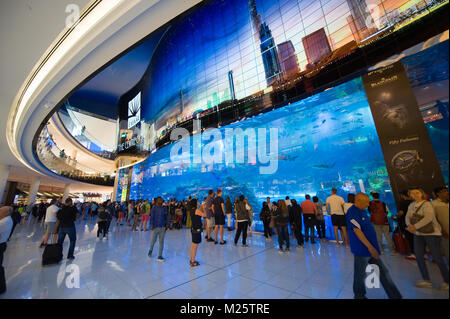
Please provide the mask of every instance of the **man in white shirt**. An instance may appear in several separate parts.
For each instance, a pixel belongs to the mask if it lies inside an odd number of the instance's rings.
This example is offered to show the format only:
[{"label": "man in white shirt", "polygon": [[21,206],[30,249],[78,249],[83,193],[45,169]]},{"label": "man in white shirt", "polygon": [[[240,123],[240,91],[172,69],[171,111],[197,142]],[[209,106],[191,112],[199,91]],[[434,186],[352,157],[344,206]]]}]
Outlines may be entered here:
[{"label": "man in white shirt", "polygon": [[444,250],[445,255],[448,263],[449,263],[449,193],[446,187],[440,187],[433,190],[437,197],[438,198],[432,201],[432,205],[434,209],[435,215],[441,227],[442,237],[442,243],[441,245]]},{"label": "man in white shirt", "polygon": [[286,195],[285,203],[288,208],[290,207],[288,206],[292,206],[291,202],[288,195],[287,197]]},{"label": "man in white shirt", "polygon": [[56,235],[57,237],[56,231],[57,213],[60,209],[57,205],[57,201],[56,199],[52,199],[49,207],[47,208],[45,217],[44,226],[44,234],[41,241],[40,248],[45,247],[47,244],[48,238],[50,234],[53,234],[53,242],[56,243]]},{"label": "man in white shirt", "polygon": [[270,211],[272,211],[272,204],[270,200],[270,197],[267,197],[266,200],[268,201],[266,201],[268,205]]},{"label": "man in white shirt", "polygon": [[7,246],[6,242],[10,236],[13,226],[13,221],[11,217],[12,211],[13,211],[12,207],[8,206],[3,206],[5,207],[0,207],[0,295],[6,291],[6,284],[5,273],[3,265],[3,257]]},{"label": "man in white shirt", "polygon": [[332,191],[332,195],[327,198],[326,203],[326,207],[327,211],[331,216],[335,236],[337,244],[339,244],[339,238],[338,229],[341,229],[341,236],[343,240],[343,245],[348,245],[348,237],[346,227],[346,220],[344,210],[344,206],[345,202],[343,198],[337,195],[337,189],[333,188]]}]

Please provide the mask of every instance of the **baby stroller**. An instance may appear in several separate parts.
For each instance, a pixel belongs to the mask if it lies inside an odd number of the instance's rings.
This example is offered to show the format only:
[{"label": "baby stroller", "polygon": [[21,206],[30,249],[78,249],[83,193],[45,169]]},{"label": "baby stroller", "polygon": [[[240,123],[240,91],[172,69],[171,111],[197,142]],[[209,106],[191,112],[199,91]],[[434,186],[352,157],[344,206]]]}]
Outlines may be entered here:
[{"label": "baby stroller", "polygon": [[181,229],[182,225],[182,210],[181,208],[177,208],[175,211],[175,220],[173,222],[173,227],[176,229]]}]

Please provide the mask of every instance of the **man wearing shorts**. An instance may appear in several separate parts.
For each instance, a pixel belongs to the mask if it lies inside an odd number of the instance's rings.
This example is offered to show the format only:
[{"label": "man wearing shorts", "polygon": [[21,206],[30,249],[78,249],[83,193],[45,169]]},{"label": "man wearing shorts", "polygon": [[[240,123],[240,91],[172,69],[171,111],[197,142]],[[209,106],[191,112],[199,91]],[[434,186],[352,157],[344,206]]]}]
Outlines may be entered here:
[{"label": "man wearing shorts", "polygon": [[215,239],[215,244],[217,244],[218,233],[219,227],[220,229],[220,237],[221,239],[220,244],[222,245],[226,244],[226,241],[224,241],[223,236],[223,230],[225,222],[225,214],[224,201],[222,197],[221,198],[222,192],[223,191],[219,189],[217,192],[217,196],[214,198],[213,203],[213,208],[215,220],[215,224],[214,233],[216,240]]},{"label": "man wearing shorts", "polygon": [[214,221],[215,223],[214,214],[212,207],[214,198],[214,194],[213,190],[209,190],[208,195],[205,202],[206,216],[207,223],[206,228],[206,240],[209,242],[215,241],[211,236],[211,231],[214,226],[215,226]]},{"label": "man wearing shorts", "polygon": [[59,207],[57,205],[57,201],[56,199],[52,199],[50,205],[46,210],[44,225],[44,234],[41,241],[40,248],[45,247],[47,244],[48,238],[51,234],[53,237],[53,241],[55,244],[56,240],[56,230],[57,212],[59,211]]},{"label": "man wearing shorts", "polygon": [[339,244],[339,238],[338,229],[341,229],[341,236],[343,240],[343,244],[346,245],[348,244],[348,239],[346,227],[346,220],[343,206],[344,206],[345,202],[343,198],[337,195],[337,191],[334,187],[332,190],[332,195],[327,198],[326,203],[326,208],[331,216],[335,236],[337,244]]},{"label": "man wearing shorts", "polygon": [[150,205],[148,199],[146,199],[143,205],[143,213],[141,221],[141,232],[144,228],[146,232],[147,230],[148,232],[148,228],[147,226],[150,216]]}]

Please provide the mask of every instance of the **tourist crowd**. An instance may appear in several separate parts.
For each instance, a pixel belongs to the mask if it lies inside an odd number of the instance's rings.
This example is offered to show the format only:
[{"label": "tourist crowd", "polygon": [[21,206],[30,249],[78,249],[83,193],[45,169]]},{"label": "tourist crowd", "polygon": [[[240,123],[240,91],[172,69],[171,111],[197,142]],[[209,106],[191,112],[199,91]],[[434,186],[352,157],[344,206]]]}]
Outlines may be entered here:
[{"label": "tourist crowd", "polygon": [[[348,194],[346,202],[333,188],[329,197],[323,202],[316,196],[307,195],[300,203],[288,197],[273,202],[268,196],[262,206],[259,216],[264,228],[264,235],[267,241],[277,234],[279,253],[290,252],[291,246],[289,229],[295,238],[298,248],[302,248],[306,242],[326,241],[325,215],[330,215],[336,244],[349,245],[354,258],[354,298],[365,298],[365,280],[367,264],[378,265],[381,283],[390,298],[402,298],[400,293],[393,282],[386,267],[380,257],[383,253],[383,236],[388,244],[391,255],[406,254],[406,258],[416,260],[422,279],[415,284],[419,288],[433,288],[425,261],[430,256],[442,274],[443,283],[439,289],[448,291],[449,197],[447,188],[439,187],[430,198],[421,188],[413,188],[400,194],[401,199],[396,216],[390,216],[388,208],[377,193],[371,193],[372,199],[365,193]],[[28,209],[24,206],[2,207],[0,217],[0,293],[6,289],[3,268],[1,264],[7,241],[11,235],[15,226],[23,221],[31,223],[40,223],[44,225],[44,232],[40,247],[45,247],[49,239],[62,245],[67,234],[70,242],[67,258],[73,260],[76,241],[76,223],[89,219],[97,221],[97,240],[107,239],[112,220],[118,230],[125,225],[131,231],[152,231],[148,256],[152,257],[154,245],[159,240],[158,261],[163,261],[164,239],[167,230],[189,228],[193,237],[190,252],[190,267],[201,265],[195,258],[204,231],[206,241],[225,246],[224,233],[225,224],[228,231],[234,230],[234,246],[241,240],[244,247],[248,246],[247,237],[252,235],[254,209],[243,194],[233,200],[228,197],[224,198],[220,189],[215,192],[211,189],[203,199],[192,196],[183,200],[156,198],[152,200],[143,199],[120,202],[107,201],[101,204],[93,202],[75,203],[69,198],[63,204],[54,198],[49,204],[43,203],[34,205]],[[391,218],[398,227],[392,232],[396,242],[391,236]]]}]

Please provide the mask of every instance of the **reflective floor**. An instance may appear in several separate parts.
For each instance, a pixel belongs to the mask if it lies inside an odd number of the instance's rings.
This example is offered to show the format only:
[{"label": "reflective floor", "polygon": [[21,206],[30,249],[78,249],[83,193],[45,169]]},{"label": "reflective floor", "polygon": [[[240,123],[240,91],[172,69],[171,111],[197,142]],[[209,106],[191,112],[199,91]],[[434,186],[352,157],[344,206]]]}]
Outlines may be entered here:
[{"label": "reflective floor", "polygon": [[[128,227],[111,225],[110,239],[97,241],[96,236],[97,225],[92,221],[77,223],[77,243],[75,253],[76,259],[72,261],[63,260],[59,265],[41,267],[42,249],[38,248],[43,230],[40,225],[19,225],[9,243],[5,255],[4,263],[7,281],[7,291],[0,298],[236,298],[253,298],[286,299],[314,298],[341,299],[352,298],[353,257],[349,249],[331,242],[308,244],[303,248],[292,248],[290,253],[279,254],[275,240],[268,243],[260,233],[248,238],[249,247],[242,247],[240,242],[236,248],[232,243],[234,232],[225,231],[227,244],[222,246],[204,241],[200,244],[197,256],[200,266],[191,269],[188,264],[191,236],[189,230],[169,230],[166,234],[163,256],[167,259],[164,263],[156,261],[158,242],[155,247],[153,257],[149,259],[147,255],[151,232],[131,232]],[[383,258],[393,278],[404,298],[448,299],[450,294],[435,289],[415,288],[413,283],[421,278],[415,261],[409,261],[400,256],[385,254]],[[442,282],[437,266],[432,263],[427,263],[435,288]],[[386,298],[383,288],[372,288],[367,291],[367,298]],[[64,256],[67,255],[68,241],[67,237],[64,246]],[[79,270],[79,288],[76,287],[76,274]],[[295,245],[291,236],[291,244]]]}]

